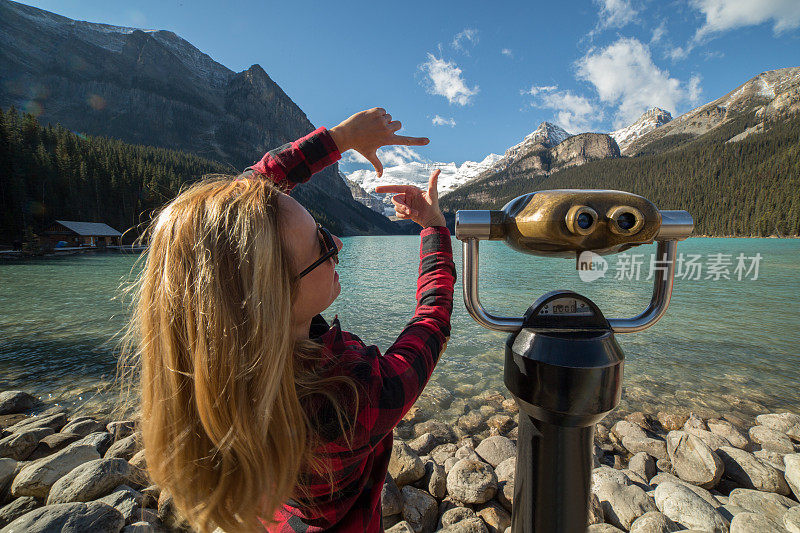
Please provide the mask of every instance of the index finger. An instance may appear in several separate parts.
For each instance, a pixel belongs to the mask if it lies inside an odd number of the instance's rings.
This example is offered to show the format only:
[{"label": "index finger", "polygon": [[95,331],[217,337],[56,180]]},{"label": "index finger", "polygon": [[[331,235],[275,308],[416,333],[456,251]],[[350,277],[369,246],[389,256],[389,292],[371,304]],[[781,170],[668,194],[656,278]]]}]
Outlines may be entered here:
[{"label": "index finger", "polygon": [[392,135],[391,137],[395,144],[402,145],[419,146],[426,145],[430,142],[429,138],[423,137],[413,137],[396,135]]},{"label": "index finger", "polygon": [[374,192],[379,193],[409,193],[415,191],[421,191],[418,187],[411,185],[404,185],[396,184],[394,185],[380,185],[375,188]]}]

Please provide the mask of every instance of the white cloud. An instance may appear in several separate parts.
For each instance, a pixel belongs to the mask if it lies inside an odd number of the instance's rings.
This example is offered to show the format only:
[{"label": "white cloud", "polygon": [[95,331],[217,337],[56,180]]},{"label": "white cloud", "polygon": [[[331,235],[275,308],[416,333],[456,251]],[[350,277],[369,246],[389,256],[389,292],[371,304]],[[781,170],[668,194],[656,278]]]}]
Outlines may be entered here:
[{"label": "white cloud", "polygon": [[558,88],[556,85],[548,86],[540,86],[532,85],[530,89],[526,90],[521,90],[520,93],[524,95],[528,95],[535,96],[542,92],[549,92],[554,91]]},{"label": "white cloud", "polygon": [[460,50],[464,50],[466,44],[475,45],[478,41],[478,30],[473,28],[466,28],[457,34],[456,34],[451,44],[454,49]]},{"label": "white cloud", "polygon": [[342,157],[342,163],[370,164],[368,160],[355,150],[348,150]]},{"label": "white cloud", "polygon": [[479,87],[476,84],[473,88],[468,86],[462,76],[462,72],[455,62],[450,62],[436,57],[429,52],[427,61],[420,66],[420,69],[426,73],[429,84],[427,89],[429,93],[446,97],[451,104],[457,104],[463,106],[469,104],[471,100],[479,91]]},{"label": "white cloud", "polygon": [[440,126],[445,126],[455,127],[456,121],[452,118],[448,118],[442,117],[437,114],[432,120],[433,125]]},{"label": "white cloud", "polygon": [[654,64],[648,47],[634,38],[622,38],[600,50],[592,49],[582,58],[576,62],[577,74],[580,79],[590,82],[596,88],[600,102],[617,107],[613,125],[617,128],[630,124],[648,109],[655,106],[665,108],[674,114],[684,102],[698,99],[701,91],[699,77],[695,77],[687,84],[670,76],[668,71],[660,69]]},{"label": "white cloud", "polygon": [[599,16],[600,20],[598,24],[600,28],[621,28],[633,21],[638,13],[633,7],[630,0],[595,0],[595,2],[600,8]]},{"label": "white cloud", "polygon": [[666,56],[672,60],[672,61],[676,61],[686,59],[691,51],[694,47],[690,42],[686,47],[676,46],[667,51]]},{"label": "white cloud", "polygon": [[413,161],[425,161],[415,150],[410,147],[402,145],[380,148],[377,153],[378,157],[385,167],[401,165]]},{"label": "white cloud", "polygon": [[800,27],[800,1],[796,0],[691,0],[691,4],[705,16],[705,21],[702,27],[697,30],[694,41],[699,41],[713,34],[741,27],[771,22],[773,26],[773,31],[777,34]]},{"label": "white cloud", "polygon": [[532,107],[551,109],[555,111],[554,120],[558,125],[569,131],[586,131],[591,127],[593,120],[600,118],[602,114],[588,98],[575,94],[568,90],[558,90],[558,86],[533,86],[528,90],[523,90],[520,94],[531,95],[535,97],[531,103]]},{"label": "white cloud", "polygon": [[651,37],[650,44],[654,44],[660,41],[667,33],[666,22],[664,21],[657,27],[652,31]]},{"label": "white cloud", "polygon": [[506,56],[509,57],[513,57],[513,53],[511,49],[507,48],[503,48],[502,50],[501,48],[501,54]]},{"label": "white cloud", "polygon": [[702,79],[700,75],[696,74],[690,78],[688,86],[688,97],[691,104],[696,104],[700,101],[700,97],[702,93],[702,89],[700,85]]}]

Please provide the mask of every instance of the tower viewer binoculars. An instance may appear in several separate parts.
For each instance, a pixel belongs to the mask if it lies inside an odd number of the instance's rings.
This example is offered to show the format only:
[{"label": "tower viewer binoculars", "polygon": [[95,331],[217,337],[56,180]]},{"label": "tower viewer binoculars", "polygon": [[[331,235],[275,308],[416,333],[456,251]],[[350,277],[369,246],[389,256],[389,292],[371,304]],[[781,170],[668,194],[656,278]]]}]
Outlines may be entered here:
[{"label": "tower viewer binoculars", "polygon": [[[518,196],[500,210],[461,210],[456,213],[455,234],[463,243],[463,289],[466,308],[472,317],[486,328],[509,332],[505,345],[504,381],[519,407],[519,427],[512,513],[512,533],[584,533],[587,526],[591,474],[594,426],[618,405],[621,396],[624,355],[613,334],[637,332],[651,326],[665,314],[672,294],[677,242],[691,236],[694,220],[686,211],[659,210],[644,197],[625,192],[608,190],[548,190]],[[656,242],[658,260],[652,296],[647,309],[632,318],[606,319],[596,304],[584,296],[571,291],[553,290],[541,296],[530,306],[523,317],[503,317],[490,314],[481,305],[478,294],[479,246],[480,240],[503,240],[515,250],[534,255],[575,258],[580,269],[582,253],[614,254],[638,245]]]}]

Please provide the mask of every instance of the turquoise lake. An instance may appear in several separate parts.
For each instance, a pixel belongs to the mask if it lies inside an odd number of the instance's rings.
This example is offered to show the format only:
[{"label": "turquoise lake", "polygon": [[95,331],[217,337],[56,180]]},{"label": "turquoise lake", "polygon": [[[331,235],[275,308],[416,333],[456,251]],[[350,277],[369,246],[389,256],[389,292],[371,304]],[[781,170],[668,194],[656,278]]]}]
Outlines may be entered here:
[{"label": "turquoise lake", "polygon": [[[645,332],[616,336],[626,355],[623,399],[617,411],[693,410],[707,417],[729,413],[748,418],[763,412],[785,409],[800,411],[800,239],[690,239],[679,244],[678,251],[701,265],[700,279],[676,279],[672,302],[665,318]],[[121,281],[129,278],[137,256],[120,254],[87,254],[26,262],[0,263],[0,390],[23,389],[50,401],[89,411],[102,411],[114,393],[115,352],[114,335],[125,325],[126,315],[119,289]],[[628,257],[608,256],[607,276],[589,283],[580,280],[573,260],[541,258],[519,254],[499,242],[481,243],[481,300],[486,309],[498,315],[521,315],[539,295],[558,288],[574,290],[594,300],[609,319],[636,315],[650,302],[651,282],[646,279],[655,245],[630,249]],[[338,268],[343,293],[324,314],[329,321],[337,314],[343,327],[385,351],[413,314],[420,238],[411,236],[345,238]],[[461,293],[461,242],[452,239],[458,273],[451,340],[420,405],[425,410],[432,394],[469,398],[491,389],[506,392],[502,380],[505,334],[480,328],[466,312]],[[626,267],[632,260],[641,261],[640,280]],[[740,253],[746,270],[736,271]],[[447,412],[435,412],[435,417],[452,418]],[[635,279],[616,280],[618,273]]]}]

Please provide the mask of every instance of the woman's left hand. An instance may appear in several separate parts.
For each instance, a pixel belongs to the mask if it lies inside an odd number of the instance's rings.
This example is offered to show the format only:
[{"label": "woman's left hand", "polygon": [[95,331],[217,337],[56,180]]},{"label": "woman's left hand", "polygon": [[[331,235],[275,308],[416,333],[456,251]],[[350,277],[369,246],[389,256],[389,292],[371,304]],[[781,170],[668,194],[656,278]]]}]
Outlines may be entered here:
[{"label": "woman's left hand", "polygon": [[392,145],[421,146],[429,143],[429,138],[403,136],[394,134],[402,127],[400,121],[393,120],[391,115],[382,108],[373,108],[355,114],[329,130],[332,137],[341,154],[349,149],[354,149],[366,158],[374,167],[378,176],[382,176],[383,167],[377,155],[377,149],[383,146]]}]

